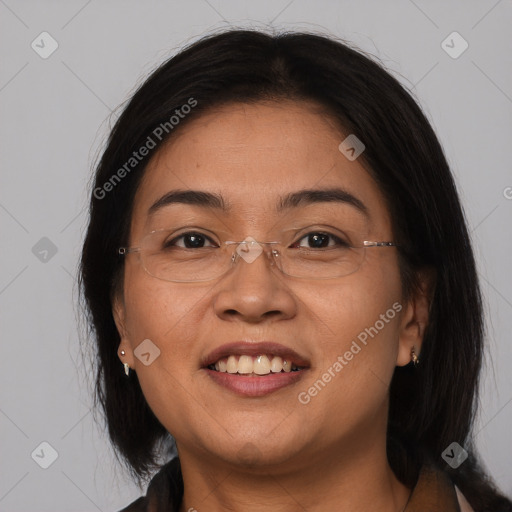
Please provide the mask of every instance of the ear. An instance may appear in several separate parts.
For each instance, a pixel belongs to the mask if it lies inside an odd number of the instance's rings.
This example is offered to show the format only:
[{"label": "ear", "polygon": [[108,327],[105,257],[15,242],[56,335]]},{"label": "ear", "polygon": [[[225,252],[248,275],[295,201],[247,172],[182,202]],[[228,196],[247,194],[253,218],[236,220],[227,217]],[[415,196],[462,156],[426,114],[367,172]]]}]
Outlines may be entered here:
[{"label": "ear", "polygon": [[[120,337],[120,341],[118,349],[118,356],[122,363],[128,363],[131,368],[134,368],[134,360],[131,345],[126,327],[126,310],[123,298],[120,294],[116,294],[113,301],[112,310],[113,317]],[[123,356],[120,351],[125,351]]]},{"label": "ear", "polygon": [[405,366],[411,362],[411,350],[414,348],[415,353],[419,358],[426,328],[429,322],[430,305],[432,301],[435,288],[436,274],[435,269],[429,267],[421,270],[418,274],[418,288],[412,291],[412,294],[403,310],[400,324],[399,339],[399,348],[397,358],[397,366]]}]

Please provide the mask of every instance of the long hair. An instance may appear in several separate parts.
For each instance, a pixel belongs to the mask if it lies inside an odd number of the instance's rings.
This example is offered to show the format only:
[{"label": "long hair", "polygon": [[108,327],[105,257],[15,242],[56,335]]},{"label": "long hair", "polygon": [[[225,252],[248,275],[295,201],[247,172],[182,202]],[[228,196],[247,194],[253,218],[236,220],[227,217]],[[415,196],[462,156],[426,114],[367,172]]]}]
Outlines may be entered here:
[{"label": "long hair", "polygon": [[[474,257],[463,211],[450,169],[435,133],[413,97],[378,62],[340,40],[309,33],[266,34],[258,31],[231,30],[202,38],[159,66],[132,96],[114,126],[96,170],[90,205],[90,219],[81,257],[80,282],[86,314],[96,346],[96,400],[106,417],[110,439],[135,477],[147,476],[157,465],[161,445],[170,446],[173,439],[150,410],[135,374],[126,380],[116,352],[120,339],[112,314],[112,297],[122,284],[122,262],[115,250],[127,243],[134,196],[149,158],[136,162],[129,160],[152,137],[153,153],[177,131],[215,105],[285,99],[313,101],[322,106],[346,134],[353,133],[367,146],[359,159],[379,186],[390,210],[395,237],[403,247],[398,253],[404,294],[415,291],[418,270],[427,266],[436,269],[437,281],[418,368],[397,367],[391,383],[387,449],[390,465],[400,481],[413,486],[422,463],[431,462],[447,472],[477,512],[485,510],[509,510],[510,502],[501,496],[481,469],[470,437],[476,405],[484,339],[481,298]],[[469,459],[455,470],[445,464],[440,454],[455,440],[469,452]],[[177,110],[196,102],[175,128],[169,121]]]}]

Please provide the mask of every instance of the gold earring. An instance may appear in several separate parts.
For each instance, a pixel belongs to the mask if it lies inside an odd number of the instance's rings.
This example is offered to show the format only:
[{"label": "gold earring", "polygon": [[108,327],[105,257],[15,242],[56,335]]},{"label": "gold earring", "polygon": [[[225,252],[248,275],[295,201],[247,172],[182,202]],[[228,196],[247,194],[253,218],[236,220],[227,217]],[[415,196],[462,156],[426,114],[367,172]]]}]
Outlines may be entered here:
[{"label": "gold earring", "polygon": [[416,366],[419,364],[419,359],[415,352],[415,347],[412,347],[411,352],[411,359],[415,367]]}]

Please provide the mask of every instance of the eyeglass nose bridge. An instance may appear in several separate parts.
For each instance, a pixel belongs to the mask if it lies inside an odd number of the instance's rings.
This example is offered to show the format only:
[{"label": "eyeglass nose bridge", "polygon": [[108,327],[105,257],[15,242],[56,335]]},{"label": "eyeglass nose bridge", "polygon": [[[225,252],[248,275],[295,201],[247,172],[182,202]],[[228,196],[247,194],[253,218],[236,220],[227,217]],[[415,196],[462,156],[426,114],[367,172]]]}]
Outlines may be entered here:
[{"label": "eyeglass nose bridge", "polygon": [[[260,255],[264,251],[264,247],[274,244],[279,244],[280,242],[276,241],[264,242],[260,242],[249,236],[244,240],[239,242],[233,241],[227,241],[223,243],[227,245],[237,245],[237,247],[231,258],[231,265],[234,265],[239,258],[241,258],[247,263],[253,263]],[[279,251],[273,249],[265,252],[270,260],[271,267],[275,265],[275,260],[279,255]]]}]

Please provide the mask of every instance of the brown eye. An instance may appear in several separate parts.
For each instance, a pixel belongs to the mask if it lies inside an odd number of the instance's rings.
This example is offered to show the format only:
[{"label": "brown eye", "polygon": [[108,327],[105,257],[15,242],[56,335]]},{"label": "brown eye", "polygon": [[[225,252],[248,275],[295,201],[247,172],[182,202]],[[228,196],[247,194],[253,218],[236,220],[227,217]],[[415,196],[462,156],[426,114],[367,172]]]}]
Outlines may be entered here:
[{"label": "brown eye", "polygon": [[[164,242],[163,247],[165,249],[171,247],[178,247],[190,249],[203,248],[205,243],[207,242],[211,243],[211,240],[206,236],[200,233],[194,232],[189,232],[181,235],[167,242]],[[182,240],[182,243],[178,243],[179,240]]]},{"label": "brown eye", "polygon": [[[349,247],[349,244],[340,238],[336,236],[329,233],[323,232],[311,232],[300,239],[293,247],[304,247],[308,249],[320,249],[334,247]],[[306,239],[306,246],[302,245],[300,242]],[[334,244],[329,244],[330,240],[331,238]]]}]

